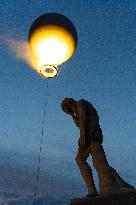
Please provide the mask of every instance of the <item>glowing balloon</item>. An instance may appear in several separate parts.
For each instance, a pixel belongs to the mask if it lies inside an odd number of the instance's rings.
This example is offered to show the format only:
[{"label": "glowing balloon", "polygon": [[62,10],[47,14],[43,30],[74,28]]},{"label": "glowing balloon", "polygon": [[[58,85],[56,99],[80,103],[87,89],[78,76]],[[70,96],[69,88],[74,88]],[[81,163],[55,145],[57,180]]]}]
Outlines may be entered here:
[{"label": "glowing balloon", "polygon": [[31,50],[33,54],[37,59],[40,67],[40,72],[44,77],[49,78],[55,77],[58,74],[59,70],[57,66],[60,65],[69,59],[73,54],[76,48],[77,42],[77,33],[75,28],[71,21],[66,17],[60,14],[56,13],[48,13],[41,16],[35,20],[30,29],[29,34],[29,42]]}]

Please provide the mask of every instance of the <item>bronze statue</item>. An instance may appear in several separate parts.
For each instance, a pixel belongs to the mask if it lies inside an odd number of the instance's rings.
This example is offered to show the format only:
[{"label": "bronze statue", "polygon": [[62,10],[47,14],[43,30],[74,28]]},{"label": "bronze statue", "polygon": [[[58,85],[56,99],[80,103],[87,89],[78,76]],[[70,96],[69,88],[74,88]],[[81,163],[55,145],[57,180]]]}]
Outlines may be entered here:
[{"label": "bronze statue", "polygon": [[123,180],[116,171],[116,170],[111,167],[108,162],[102,145],[103,140],[103,136],[101,128],[99,122],[99,117],[96,110],[91,103],[87,101],[82,99],[78,101],[77,101],[72,98],[66,98],[62,101],[61,106],[63,111],[68,114],[71,115],[76,125],[80,130],[80,136],[78,142],[78,147],[79,145],[78,152],[76,157],[76,161],[79,168],[82,176],[86,184],[88,189],[88,193],[87,196],[90,197],[98,196],[98,193],[94,182],[91,168],[87,162],[86,161],[91,153],[94,168],[95,168],[98,174],[99,180],[99,195],[113,193],[117,192],[121,190],[135,190],[135,188]]}]

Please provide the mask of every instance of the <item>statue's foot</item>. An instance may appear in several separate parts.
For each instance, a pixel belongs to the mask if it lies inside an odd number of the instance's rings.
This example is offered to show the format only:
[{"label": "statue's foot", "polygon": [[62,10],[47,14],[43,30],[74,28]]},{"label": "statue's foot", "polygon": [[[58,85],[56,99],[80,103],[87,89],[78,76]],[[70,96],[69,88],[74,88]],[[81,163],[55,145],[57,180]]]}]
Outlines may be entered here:
[{"label": "statue's foot", "polygon": [[98,193],[89,193],[85,196],[91,198],[99,196],[98,195]]}]

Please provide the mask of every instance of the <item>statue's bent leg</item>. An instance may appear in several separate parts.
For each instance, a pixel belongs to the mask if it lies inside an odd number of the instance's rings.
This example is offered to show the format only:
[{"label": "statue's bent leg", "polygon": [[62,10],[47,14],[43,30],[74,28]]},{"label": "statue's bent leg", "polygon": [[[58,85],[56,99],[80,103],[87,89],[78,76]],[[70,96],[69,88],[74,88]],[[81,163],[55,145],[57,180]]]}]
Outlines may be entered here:
[{"label": "statue's bent leg", "polygon": [[114,168],[110,167],[112,171],[117,184],[121,187],[120,188],[124,189],[135,190],[135,188],[131,185],[128,183],[123,179],[122,178],[117,172]]},{"label": "statue's bent leg", "polygon": [[101,144],[98,143],[100,142],[93,142],[91,145],[91,150],[93,165],[95,168],[98,174],[99,180],[100,194],[105,194],[112,192],[116,192],[119,190],[123,190],[121,189],[127,188],[132,190],[133,188],[133,187],[124,181],[118,174],[115,169],[114,169],[110,166],[109,165],[107,160],[106,157],[104,150]]},{"label": "statue's bent leg", "polygon": [[92,171],[90,167],[86,161],[90,153],[88,153],[84,151],[81,151],[79,148],[78,153],[76,157],[76,162],[80,170],[80,172],[87,186],[88,190],[88,193],[91,197],[91,195],[94,196],[98,195],[98,193],[95,186],[93,178]]}]

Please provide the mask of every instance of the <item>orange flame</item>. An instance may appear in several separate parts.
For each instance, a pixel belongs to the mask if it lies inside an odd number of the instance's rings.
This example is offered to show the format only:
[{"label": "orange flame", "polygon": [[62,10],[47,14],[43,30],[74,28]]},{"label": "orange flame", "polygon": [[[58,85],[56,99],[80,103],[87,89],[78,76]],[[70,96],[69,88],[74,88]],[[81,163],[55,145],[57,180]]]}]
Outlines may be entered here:
[{"label": "orange flame", "polygon": [[40,65],[38,64],[38,60],[37,58],[32,52],[29,46],[29,43],[25,41],[19,41],[12,38],[10,38],[7,40],[7,44],[9,48],[11,53],[18,59],[20,59],[25,62],[34,69],[38,72],[40,72]]}]

